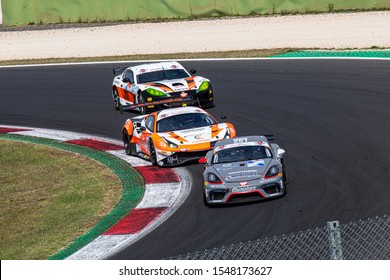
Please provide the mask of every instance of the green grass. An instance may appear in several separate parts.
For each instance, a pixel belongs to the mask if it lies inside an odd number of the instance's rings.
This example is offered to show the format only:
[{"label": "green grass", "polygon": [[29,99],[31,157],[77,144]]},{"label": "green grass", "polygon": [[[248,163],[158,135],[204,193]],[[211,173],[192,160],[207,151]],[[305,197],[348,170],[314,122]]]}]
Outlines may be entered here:
[{"label": "green grass", "polygon": [[119,200],[121,195],[121,184],[118,178],[110,169],[90,159],[68,152],[38,145],[0,140],[0,219],[1,223],[0,232],[0,259],[46,259],[86,232],[109,213]]}]

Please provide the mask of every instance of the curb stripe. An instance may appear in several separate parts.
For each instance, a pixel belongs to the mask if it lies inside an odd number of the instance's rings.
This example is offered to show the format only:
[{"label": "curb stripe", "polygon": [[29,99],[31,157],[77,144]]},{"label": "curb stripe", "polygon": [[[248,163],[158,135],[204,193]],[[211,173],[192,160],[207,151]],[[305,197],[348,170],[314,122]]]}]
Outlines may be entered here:
[{"label": "curb stripe", "polygon": [[80,140],[69,140],[65,142],[88,147],[103,151],[116,150],[123,150],[123,146],[118,145],[101,141],[93,139],[84,139]]},{"label": "curb stripe", "polygon": [[102,235],[112,235],[135,234],[139,232],[159,217],[167,208],[137,208],[133,210],[116,224]]},{"label": "curb stripe", "polygon": [[7,127],[0,127],[0,134],[9,134],[7,133],[17,132],[28,131],[30,130],[24,129],[11,128]]},{"label": "curb stripe", "polygon": [[180,180],[173,168],[163,168],[155,166],[147,166],[149,167],[141,166],[136,167],[136,168],[141,174],[144,178],[146,184],[154,184],[163,183],[176,182],[180,182]]}]

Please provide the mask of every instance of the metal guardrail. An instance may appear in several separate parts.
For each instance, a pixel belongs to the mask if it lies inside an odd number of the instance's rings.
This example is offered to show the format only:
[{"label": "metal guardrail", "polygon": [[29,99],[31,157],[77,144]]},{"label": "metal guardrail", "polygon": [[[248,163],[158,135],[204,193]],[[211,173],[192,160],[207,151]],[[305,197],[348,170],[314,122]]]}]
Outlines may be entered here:
[{"label": "metal guardrail", "polygon": [[382,259],[386,260],[390,260],[390,216],[386,215],[383,217],[377,217],[341,225],[336,221],[328,222],[326,226],[322,228],[318,228],[290,234],[243,243],[191,253],[168,258],[172,260],[254,260],[258,259],[277,260],[321,260],[336,259],[359,260],[378,260]]}]

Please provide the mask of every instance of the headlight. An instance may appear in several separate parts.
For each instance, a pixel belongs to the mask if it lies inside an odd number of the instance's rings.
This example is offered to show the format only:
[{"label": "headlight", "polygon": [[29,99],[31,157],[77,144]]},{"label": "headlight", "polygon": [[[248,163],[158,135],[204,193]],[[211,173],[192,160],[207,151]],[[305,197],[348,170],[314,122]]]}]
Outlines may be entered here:
[{"label": "headlight", "polygon": [[227,126],[226,131],[225,138],[227,139],[231,138],[230,131],[230,130]]},{"label": "headlight", "polygon": [[204,91],[208,89],[209,87],[209,82],[205,81],[203,81],[200,86],[199,85],[198,91]]},{"label": "headlight", "polygon": [[179,148],[177,147],[179,146],[174,143],[168,140],[164,137],[161,138],[167,143],[169,147],[174,149]]},{"label": "headlight", "polygon": [[222,184],[222,182],[218,177],[218,176],[211,172],[207,174],[207,179],[210,184]]},{"label": "headlight", "polygon": [[167,95],[163,92],[162,91],[151,88],[147,88],[146,91],[149,95],[158,97],[161,96],[165,96]]},{"label": "headlight", "polygon": [[279,167],[277,165],[273,165],[268,171],[265,176],[265,178],[268,178],[276,176],[279,172]]}]

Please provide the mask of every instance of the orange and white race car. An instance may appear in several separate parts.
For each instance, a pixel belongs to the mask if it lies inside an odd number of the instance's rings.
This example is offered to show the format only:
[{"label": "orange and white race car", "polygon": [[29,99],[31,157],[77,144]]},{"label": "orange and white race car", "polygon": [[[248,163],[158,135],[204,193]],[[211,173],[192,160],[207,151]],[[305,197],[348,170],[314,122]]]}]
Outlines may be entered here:
[{"label": "orange and white race car", "polygon": [[[112,69],[115,75],[112,84],[112,93],[115,109],[120,110],[138,110],[141,114],[145,114],[149,111],[155,111],[155,109],[163,109],[182,106],[191,105],[205,108],[214,106],[214,102],[212,86],[210,80],[201,76],[195,76],[196,70],[187,71],[180,63],[173,61],[168,62],[148,63],[125,68]],[[117,71],[123,71],[120,75],[116,75]]]},{"label": "orange and white race car", "polygon": [[179,108],[166,109],[146,115],[134,117],[126,121],[122,129],[122,136],[124,143],[126,154],[138,156],[150,160],[152,165],[165,166],[172,166],[177,165],[203,157],[207,152],[213,148],[215,143],[222,139],[232,138],[236,137],[236,132],[234,126],[229,123],[218,123],[216,119],[204,110],[196,107],[177,107]]}]

